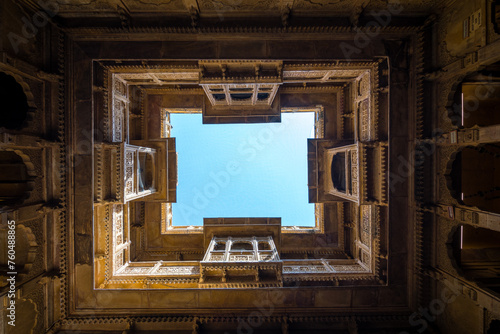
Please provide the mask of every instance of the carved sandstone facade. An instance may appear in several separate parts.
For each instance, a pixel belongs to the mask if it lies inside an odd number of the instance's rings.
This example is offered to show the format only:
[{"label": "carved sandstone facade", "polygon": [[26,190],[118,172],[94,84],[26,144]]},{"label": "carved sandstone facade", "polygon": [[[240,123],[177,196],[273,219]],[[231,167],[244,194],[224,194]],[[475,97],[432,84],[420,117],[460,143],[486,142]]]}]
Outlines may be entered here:
[{"label": "carved sandstone facade", "polygon": [[[17,235],[16,294],[18,327],[8,327],[5,306],[0,324],[7,333],[76,333],[81,331],[119,333],[213,333],[250,331],[262,333],[400,333],[420,330],[413,319],[439,333],[493,333],[499,327],[498,246],[500,227],[498,168],[499,119],[495,113],[499,100],[499,41],[496,4],[480,0],[464,3],[455,1],[411,0],[404,3],[368,1],[156,1],[8,1],[0,3],[0,82],[5,106],[0,113],[0,236],[8,239],[8,224],[14,220]],[[309,202],[315,205],[314,227],[282,226],[280,218],[206,218],[203,226],[176,226],[171,204],[177,202],[177,156],[176,141],[170,134],[172,113],[201,113],[204,124],[281,122],[282,112],[315,112],[315,134],[307,144]],[[420,310],[434,307],[437,299],[446,304],[432,322]],[[2,305],[9,305],[7,274],[2,271]],[[6,254],[0,253],[1,268],[7,270]],[[42,12],[51,23],[41,24]]]}]

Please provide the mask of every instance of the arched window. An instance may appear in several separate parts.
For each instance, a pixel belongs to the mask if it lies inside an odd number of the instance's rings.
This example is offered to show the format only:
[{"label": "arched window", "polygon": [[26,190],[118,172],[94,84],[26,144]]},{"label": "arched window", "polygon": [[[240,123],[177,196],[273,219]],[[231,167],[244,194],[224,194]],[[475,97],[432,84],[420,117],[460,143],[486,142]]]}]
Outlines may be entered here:
[{"label": "arched window", "polygon": [[346,192],[346,177],[345,156],[345,152],[339,152],[332,157],[331,170],[332,183],[336,190],[342,192]]},{"label": "arched window", "polygon": [[475,206],[482,210],[491,212],[500,213],[500,144],[488,144],[475,147],[467,147],[456,154],[454,159],[451,163],[451,169],[448,175],[448,185],[453,197],[460,203],[469,206]]},{"label": "arched window", "polygon": [[454,258],[459,271],[465,278],[478,284],[484,288],[489,289],[500,295],[500,232],[490,230],[483,228],[478,228],[468,225],[461,225],[454,234],[452,246]]},{"label": "arched window", "polygon": [[13,151],[0,151],[0,170],[2,171],[0,174],[0,207],[17,204],[28,198],[30,192],[33,188],[32,180],[34,176],[33,167],[26,156],[25,158]]},{"label": "arched window", "polygon": [[[22,225],[16,225],[16,240],[15,255],[16,271],[20,273],[27,274],[31,268],[37,256],[38,247],[35,236],[32,232],[31,229]],[[9,260],[7,251],[8,247],[5,247],[5,251],[0,252],[0,270],[5,272],[9,271]],[[0,229],[0,239],[3,245],[7,245],[9,228]]]},{"label": "arched window", "polygon": [[484,70],[472,74],[466,77],[458,86],[454,94],[453,103],[449,111],[449,116],[455,126],[461,126],[468,128],[475,126],[487,126],[500,124],[500,113],[491,111],[495,110],[500,103],[500,73],[498,70],[498,63],[486,67]]},{"label": "arched window", "polygon": [[2,108],[0,108],[0,127],[3,127],[7,129],[20,129],[25,125],[28,119],[28,115],[31,109],[29,106],[27,97],[21,85],[11,76],[4,73],[0,72],[0,99],[2,102]]},{"label": "arched window", "polygon": [[139,192],[145,191],[153,188],[154,184],[153,176],[154,172],[154,159],[152,154],[143,152],[139,152]]}]

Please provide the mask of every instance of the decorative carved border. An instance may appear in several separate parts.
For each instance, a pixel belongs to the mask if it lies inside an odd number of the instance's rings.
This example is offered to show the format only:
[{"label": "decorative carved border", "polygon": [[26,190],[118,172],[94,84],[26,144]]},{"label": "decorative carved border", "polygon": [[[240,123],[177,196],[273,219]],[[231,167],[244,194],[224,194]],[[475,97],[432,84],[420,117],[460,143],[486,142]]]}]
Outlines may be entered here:
[{"label": "decorative carved border", "polygon": [[[324,211],[323,204],[317,203],[315,206],[315,227],[285,226],[282,227],[282,233],[324,233]],[[167,211],[170,211],[163,204],[162,208],[161,223],[161,234],[184,234],[203,233],[203,226],[175,226],[169,223]],[[315,112],[315,130],[316,138],[324,138],[324,108],[321,104],[317,106],[309,108],[305,107],[289,108],[282,108],[280,112]],[[161,113],[161,133],[163,138],[167,135],[166,126],[166,113],[202,113],[201,109],[195,108],[162,108]],[[336,92],[338,89],[336,86],[335,88]]]},{"label": "decorative carved border", "polygon": [[[127,248],[130,244],[127,234],[123,234],[126,239],[122,238],[120,246],[115,240],[120,234],[120,229],[127,228],[127,216],[125,212],[128,205],[116,204],[107,204],[105,210],[105,255],[96,254],[93,256],[105,256],[105,273],[104,282],[97,288],[102,289],[141,288],[146,289],[165,289],[168,284],[180,284],[184,288],[197,288],[201,272],[200,267],[200,262],[178,261],[153,261],[131,262]],[[376,241],[372,241],[375,246],[369,248],[369,266],[361,261],[357,260],[344,260],[340,259],[320,260],[318,268],[318,260],[282,260],[283,268],[290,268],[282,270],[283,282],[308,281],[330,281],[337,285],[339,281],[349,282],[363,280],[377,285],[383,283],[374,269],[378,269],[378,265],[370,261],[378,261],[378,256],[376,248]],[[370,225],[376,238],[380,235],[376,229],[379,220],[377,215]],[[259,262],[257,266],[264,268],[275,268],[273,262]],[[247,285],[238,283],[228,283],[227,287],[255,287],[251,284]],[[256,263],[240,264],[241,270],[246,270],[250,267],[255,267]],[[212,263],[209,268],[217,268],[223,264]],[[320,266],[324,270],[317,270]]]},{"label": "decorative carved border", "polygon": [[102,40],[106,35],[110,35],[114,38],[118,35],[140,36],[144,34],[155,34],[158,38],[163,40],[163,34],[174,34],[189,35],[234,34],[297,34],[332,35],[339,34],[339,35],[364,33],[373,34],[377,32],[380,34],[388,33],[399,34],[409,33],[417,31],[421,27],[408,25],[410,26],[393,26],[371,27],[333,26],[314,26],[282,27],[223,27],[219,26],[215,27],[144,27],[110,28],[105,27],[95,28],[68,28],[66,31],[76,40],[91,40],[98,37]]},{"label": "decorative carved border", "polygon": [[[106,270],[108,274],[106,278],[106,284],[102,284],[99,288],[117,288],[126,287],[130,284],[138,284],[144,288],[165,288],[153,286],[174,282],[185,287],[196,287],[197,279],[189,276],[196,276],[196,265],[188,268],[185,264],[169,262],[136,262],[130,263],[126,255],[117,262],[114,255],[116,248],[115,242],[110,243],[111,223],[106,230],[107,249]],[[326,272],[324,277],[317,277],[314,265],[308,265],[308,275],[299,277],[293,277],[293,266],[290,267],[292,271],[284,280],[288,282],[300,280],[318,281],[325,280],[335,282],[336,286],[339,280],[348,281],[366,280],[379,285],[378,272],[373,270],[378,267],[378,254],[374,254],[375,249],[371,247],[367,253],[356,262],[356,268],[343,265],[338,265],[327,263],[324,268]],[[335,75],[343,75],[348,77],[352,75],[362,81],[362,75],[369,75],[369,85],[363,89],[364,93],[369,94],[373,104],[370,108],[370,129],[378,123],[378,113],[374,111],[374,107],[379,105],[376,101],[377,92],[373,92],[370,88],[377,85],[376,80],[378,76],[378,66],[380,62],[360,62],[337,62],[333,63],[289,65],[290,71],[311,67],[323,74],[322,78],[328,78]],[[285,108],[280,112],[299,111],[314,111],[316,115],[316,135],[322,137],[324,133],[324,111],[322,105],[314,108]],[[324,219],[319,219],[322,224],[318,230],[318,225],[314,228],[299,228],[299,231],[307,233],[324,231]],[[178,227],[174,233],[201,233],[203,228],[197,228],[193,231],[183,227]],[[342,86],[331,86],[320,89],[330,91],[342,91]],[[175,89],[161,89],[157,91],[163,93],[168,92],[177,93],[185,90]],[[188,109],[176,108],[170,112],[193,112],[194,109]],[[114,71],[122,76],[127,75],[119,65]],[[368,136],[370,141],[377,137],[377,130],[373,128],[373,135]],[[113,93],[110,98],[114,100],[116,91],[115,83],[113,80]],[[289,230],[285,228],[284,232],[293,233],[297,232],[297,227]],[[162,231],[168,229],[167,223],[162,221]],[[189,91],[198,94],[202,89],[190,89]],[[339,229],[339,237],[343,240],[343,229]],[[146,66],[142,66],[141,71],[147,71]],[[323,218],[321,205],[318,210]],[[120,90],[118,96],[125,96]],[[162,128],[166,125],[162,118]],[[162,218],[167,216],[163,210]],[[161,112],[165,116],[166,108]],[[150,90],[142,90],[147,94]]]}]

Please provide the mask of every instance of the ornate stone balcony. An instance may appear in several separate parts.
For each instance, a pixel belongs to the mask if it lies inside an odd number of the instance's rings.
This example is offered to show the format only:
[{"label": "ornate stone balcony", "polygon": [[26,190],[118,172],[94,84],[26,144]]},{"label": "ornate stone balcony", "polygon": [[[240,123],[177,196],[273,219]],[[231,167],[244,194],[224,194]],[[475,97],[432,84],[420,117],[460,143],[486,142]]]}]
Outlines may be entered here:
[{"label": "ornate stone balcony", "polygon": [[356,143],[348,145],[341,141],[323,140],[310,139],[308,148],[309,162],[309,198],[312,203],[343,201],[350,201],[359,204],[374,204],[387,205],[387,142]]},{"label": "ornate stone balcony", "polygon": [[273,240],[272,236],[262,237],[253,237],[213,237],[206,252],[204,259],[200,263],[200,287],[211,287],[222,286],[226,287],[247,286],[282,286],[282,263]]}]

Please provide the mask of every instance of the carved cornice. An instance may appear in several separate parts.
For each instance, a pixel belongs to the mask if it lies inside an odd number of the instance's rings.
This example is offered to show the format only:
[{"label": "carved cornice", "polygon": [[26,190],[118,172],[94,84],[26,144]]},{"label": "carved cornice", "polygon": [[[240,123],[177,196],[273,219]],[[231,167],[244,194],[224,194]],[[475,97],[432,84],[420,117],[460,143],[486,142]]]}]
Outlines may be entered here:
[{"label": "carved cornice", "polygon": [[324,86],[309,86],[293,87],[287,86],[285,85],[280,88],[279,92],[282,93],[286,93],[307,92],[334,92],[336,93],[341,92],[343,87],[338,85]]},{"label": "carved cornice", "polygon": [[[415,82],[416,98],[415,121],[415,135],[416,139],[420,139],[424,137],[425,126],[424,122],[425,118],[424,111],[424,87],[423,82],[424,78],[423,74],[424,64],[424,44],[426,41],[424,38],[424,34],[421,30],[416,39],[415,62]],[[416,300],[419,306],[422,304],[423,296],[422,273],[423,253],[423,215],[422,211],[417,209],[415,213],[415,224],[413,225],[414,245],[414,266],[415,274]],[[415,173],[414,177],[415,187],[415,194],[416,200],[423,200],[423,189],[425,161],[425,155],[417,148],[415,151],[414,158],[421,162],[420,164],[415,164]]]},{"label": "carved cornice", "polygon": [[281,253],[286,254],[290,254],[294,253],[299,254],[308,254],[329,255],[342,255],[346,256],[344,250],[340,249],[321,249],[317,247],[313,247],[315,248],[311,248],[289,249],[283,249],[282,248]]},{"label": "carved cornice", "polygon": [[169,62],[162,62],[161,64],[155,63],[149,63],[143,60],[141,64],[137,64],[137,61],[131,60],[123,60],[121,63],[102,61],[100,63],[104,68],[114,73],[120,74],[121,73],[141,73],[174,72],[184,71],[195,72],[199,72],[199,67],[197,62],[190,64],[177,64]]},{"label": "carved cornice", "polygon": [[59,249],[60,255],[59,264],[60,278],[61,282],[60,287],[60,314],[62,318],[66,317],[68,305],[67,301],[69,288],[67,279],[68,265],[67,230],[66,226],[69,216],[67,213],[67,197],[70,185],[67,181],[67,172],[68,165],[67,152],[67,143],[66,132],[68,124],[66,122],[66,104],[65,61],[66,57],[65,42],[65,36],[61,31],[57,30],[57,41],[57,70],[61,78],[58,82],[57,111],[58,120],[57,129],[57,138],[59,142],[66,144],[59,147],[59,174],[60,190],[59,201],[63,209],[59,213],[58,221]]},{"label": "carved cornice", "polygon": [[204,251],[200,250],[201,251],[192,250],[172,251],[164,250],[166,251],[158,251],[148,250],[144,250],[142,253],[153,256],[173,255],[182,254],[198,254],[200,255],[205,253]]},{"label": "carved cornice", "polygon": [[423,277],[422,268],[424,251],[423,244],[423,214],[422,210],[417,209],[415,213],[414,235],[415,245],[414,261],[415,279],[415,285],[417,288],[417,301],[420,306],[423,299],[423,288],[422,275]]},{"label": "carved cornice", "polygon": [[415,112],[416,128],[415,130],[416,138],[422,138],[424,134],[424,90],[423,81],[424,59],[424,46],[426,41],[424,38],[423,32],[420,32],[416,39],[415,62],[415,75],[416,81],[415,85],[416,95],[416,108]]},{"label": "carved cornice", "polygon": [[203,88],[199,87],[197,88],[145,88],[143,89],[145,93],[151,95],[170,94],[174,94],[176,95],[181,94],[200,95],[204,95],[204,91]]},{"label": "carved cornice", "polygon": [[352,79],[362,74],[365,70],[374,69],[377,65],[379,61],[343,61],[339,60],[334,62],[314,63],[306,63],[294,64],[284,63],[283,67],[283,71],[312,70],[340,70],[338,71],[346,70],[350,70],[349,74]]},{"label": "carved cornice", "polygon": [[103,198],[103,177],[104,172],[103,168],[103,150],[99,149],[96,146],[96,149],[94,149],[95,163],[96,168],[94,172],[96,185],[95,186],[95,200],[98,202],[102,202]]},{"label": "carved cornice", "polygon": [[103,112],[104,110],[102,124],[104,134],[102,139],[110,143],[112,140],[111,136],[110,123],[110,114],[111,116],[110,107],[110,102],[109,104],[110,99],[109,88],[110,76],[110,72],[108,69],[104,69],[103,72]]},{"label": "carved cornice", "polygon": [[351,285],[355,286],[359,285],[359,282],[362,281],[371,286],[376,286],[386,284],[382,281],[375,275],[371,274],[369,275],[365,274],[357,276],[352,274],[340,275],[336,276],[328,275],[313,275],[305,273],[307,274],[293,276],[284,274],[283,277],[283,281],[287,283],[294,282],[333,282],[333,286],[339,286],[341,281],[343,286],[347,286]]},{"label": "carved cornice", "polygon": [[[234,312],[233,314],[223,315],[225,316],[210,314],[201,314],[194,316],[120,316],[111,317],[93,316],[74,318],[67,318],[60,321],[59,326],[62,329],[71,329],[71,326],[92,325],[98,326],[118,324],[125,325],[130,323],[143,324],[161,324],[165,323],[176,324],[191,324],[197,322],[203,324],[223,322],[221,323],[236,323],[241,321],[241,314]],[[353,320],[360,322],[374,322],[385,323],[393,321],[398,321],[407,325],[409,313],[404,311],[396,311],[388,314],[378,312],[374,314],[369,312],[352,314],[348,312],[343,313],[341,312],[337,315],[332,315],[331,312],[324,312],[318,315],[295,315],[291,314],[286,316],[288,322],[293,323],[304,323],[308,322],[313,323],[338,323],[343,322],[347,323]],[[277,323],[283,322],[284,318],[282,314],[288,314],[282,311],[278,312],[274,311],[272,315],[259,314],[260,320]]]},{"label": "carved cornice", "polygon": [[171,34],[190,35],[198,36],[196,35],[229,34],[275,34],[322,34],[327,35],[331,38],[337,34],[341,37],[345,38],[345,34],[356,34],[360,32],[371,34],[377,33],[388,34],[405,34],[418,32],[420,26],[394,26],[372,27],[331,26],[268,27],[224,27],[218,26],[216,27],[150,27],[106,28],[66,28],[65,31],[70,35],[77,39],[87,40],[90,39],[98,39],[102,40],[107,35],[136,36],[140,36],[144,34],[154,34],[157,38],[162,39],[164,34],[173,35]]},{"label": "carved cornice", "polygon": [[132,277],[115,277],[108,281],[108,285],[118,285],[117,289],[121,289],[120,285],[124,285],[135,284],[143,286],[146,289],[152,289],[151,285],[156,284],[168,285],[169,284],[188,284],[197,286],[198,284],[199,278],[175,277],[140,277],[136,278]]}]

